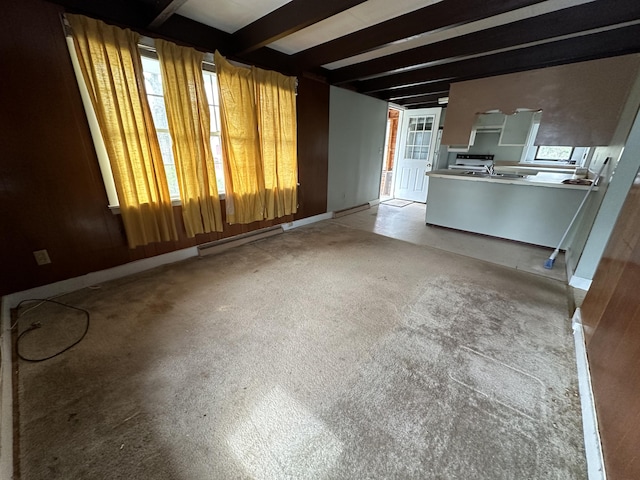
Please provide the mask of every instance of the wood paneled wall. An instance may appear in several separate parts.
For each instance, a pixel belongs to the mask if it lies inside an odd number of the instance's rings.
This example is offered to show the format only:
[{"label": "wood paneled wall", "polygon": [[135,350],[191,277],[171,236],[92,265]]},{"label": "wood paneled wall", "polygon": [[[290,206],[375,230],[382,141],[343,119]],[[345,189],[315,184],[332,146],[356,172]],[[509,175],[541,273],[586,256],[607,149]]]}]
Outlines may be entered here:
[{"label": "wood paneled wall", "polygon": [[320,214],[327,212],[328,153],[329,143],[329,87],[326,83],[322,83],[305,77],[299,77],[297,104],[299,178],[300,188],[299,192],[300,210],[295,214],[296,219]]},{"label": "wood paneled wall", "polygon": [[604,455],[607,478],[611,480],[631,480],[640,479],[640,272],[640,177],[638,175],[627,198],[581,310],[587,341],[587,350]]},{"label": "wood paneled wall", "polygon": [[[39,0],[11,0],[4,2],[0,22],[0,136],[0,295],[57,281],[271,225],[274,222],[259,222],[244,226],[227,226],[222,234],[199,235],[194,239],[185,238],[180,207],[175,208],[175,216],[181,236],[179,241],[154,244],[132,250],[127,247],[121,219],[107,209],[107,199],[62,29],[60,19],[61,7]],[[299,175],[301,184],[300,207],[296,219],[325,212],[327,203],[328,127],[329,85],[309,79],[302,79],[299,87],[298,104],[299,111],[298,126]],[[49,265],[37,266],[32,251],[47,248],[52,261]],[[279,221],[292,221],[290,217]]]}]

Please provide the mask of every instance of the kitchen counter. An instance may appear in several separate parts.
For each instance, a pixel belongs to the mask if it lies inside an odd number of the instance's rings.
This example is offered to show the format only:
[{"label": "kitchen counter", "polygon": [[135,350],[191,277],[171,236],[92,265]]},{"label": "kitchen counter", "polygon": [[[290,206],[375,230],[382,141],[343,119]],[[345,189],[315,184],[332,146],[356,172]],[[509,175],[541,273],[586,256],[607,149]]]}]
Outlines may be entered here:
[{"label": "kitchen counter", "polygon": [[[500,178],[496,176],[482,175],[472,175],[468,174],[463,170],[448,170],[436,170],[426,173],[430,178],[434,177],[482,182],[489,182],[505,184],[524,185],[544,187],[582,190],[586,190],[590,187],[586,185],[578,185],[562,184],[564,180],[573,178],[573,175],[569,173],[539,172],[532,175],[526,175],[520,178],[516,178],[504,177]],[[504,167],[497,167],[495,172],[502,172],[510,174],[512,170],[508,170]],[[521,167],[516,169],[522,171]]]},{"label": "kitchen counter", "polygon": [[[564,179],[571,178],[571,174],[563,173],[539,172],[535,175],[528,175],[521,178],[503,178],[465,174],[461,171],[451,170],[436,170],[428,173],[429,183],[427,200],[426,221],[427,225],[435,225],[549,247],[555,248],[585,195],[589,187],[580,185],[569,185],[561,183]],[[590,195],[589,202],[594,199]]]}]

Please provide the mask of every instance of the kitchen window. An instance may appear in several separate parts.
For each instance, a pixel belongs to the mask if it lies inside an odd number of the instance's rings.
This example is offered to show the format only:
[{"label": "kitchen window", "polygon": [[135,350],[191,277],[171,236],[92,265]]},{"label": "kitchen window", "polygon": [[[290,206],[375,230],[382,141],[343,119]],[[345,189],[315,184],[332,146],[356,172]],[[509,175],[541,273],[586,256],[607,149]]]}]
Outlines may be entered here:
[{"label": "kitchen window", "polygon": [[557,161],[570,162],[574,148],[570,146],[538,146],[536,152],[534,160],[537,161]]},{"label": "kitchen window", "polygon": [[537,135],[540,123],[540,115],[536,114],[525,146],[522,153],[521,163],[530,163],[556,165],[561,164],[574,166],[582,166],[585,164],[590,148],[586,147],[562,146],[537,146],[533,144]]}]

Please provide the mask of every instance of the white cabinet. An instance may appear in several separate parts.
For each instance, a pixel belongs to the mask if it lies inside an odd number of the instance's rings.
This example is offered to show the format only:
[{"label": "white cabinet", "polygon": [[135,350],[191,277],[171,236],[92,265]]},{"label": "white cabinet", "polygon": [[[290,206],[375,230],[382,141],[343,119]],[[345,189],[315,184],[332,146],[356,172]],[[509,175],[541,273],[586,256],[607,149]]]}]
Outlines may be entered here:
[{"label": "white cabinet", "polygon": [[476,120],[474,124],[474,129],[487,129],[502,128],[505,119],[505,115],[501,113],[486,113],[484,114],[480,114],[476,116]]},{"label": "white cabinet", "polygon": [[[500,132],[503,126],[505,116],[501,113],[486,113],[477,115],[472,129],[469,141],[469,146],[475,145],[476,135],[488,132]],[[469,147],[467,147],[465,151],[469,151]],[[461,148],[456,151],[463,151]]]},{"label": "white cabinet", "polygon": [[519,112],[512,115],[505,115],[504,122],[499,141],[499,146],[522,146],[526,145],[529,132],[531,128],[533,120],[534,112],[527,111],[525,112]]},{"label": "white cabinet", "polygon": [[585,195],[586,187],[546,185],[532,183],[528,185],[511,183],[500,180],[482,180],[451,175],[430,175],[426,216],[426,224],[439,226],[554,248],[558,243]]},{"label": "white cabinet", "polygon": [[477,114],[470,136],[468,145],[450,145],[448,149],[451,152],[468,152],[471,146],[475,144],[476,140],[476,136],[485,133],[499,133],[500,135],[497,146],[525,146],[527,142],[528,136],[533,123],[533,119],[535,112],[529,111],[523,111],[511,115],[507,115],[500,113],[493,113]]}]

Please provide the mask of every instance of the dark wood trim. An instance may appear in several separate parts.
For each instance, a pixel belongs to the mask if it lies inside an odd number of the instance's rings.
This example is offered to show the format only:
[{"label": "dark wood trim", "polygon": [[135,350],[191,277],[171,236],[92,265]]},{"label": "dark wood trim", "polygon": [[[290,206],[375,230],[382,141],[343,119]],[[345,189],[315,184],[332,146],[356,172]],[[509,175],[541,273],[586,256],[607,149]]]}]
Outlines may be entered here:
[{"label": "dark wood trim", "polygon": [[429,62],[450,58],[462,57],[548,39],[640,19],[640,3],[636,0],[619,0],[604,8],[597,1],[554,12],[434,43],[352,65],[331,71],[329,79],[332,84],[338,84],[411,67],[427,66]]},{"label": "dark wood trim", "polygon": [[[20,360],[17,353],[18,351],[17,344],[19,328],[17,324],[18,318],[18,310],[13,307],[10,311],[10,318],[11,325],[16,325],[16,327],[10,330],[12,351],[11,349],[11,359],[12,365],[11,374],[13,407],[12,411],[13,421],[12,427],[13,433],[13,454],[12,458],[13,466],[13,478],[17,479],[21,479],[20,454],[20,398],[19,394],[20,390],[19,373]],[[4,380],[9,382],[9,379]]]},{"label": "dark wood trim", "polygon": [[330,17],[359,4],[367,0],[325,0],[321,1],[293,0],[288,3],[239,30],[233,34],[233,41],[236,49],[233,53],[240,56],[246,54],[322,20]]},{"label": "dark wood trim", "polygon": [[558,65],[640,52],[640,25],[635,25],[621,28],[509,51],[497,54],[478,57],[471,59],[424,68],[354,83],[360,93],[369,93],[405,85],[447,80],[451,82],[474,79],[535,69]]},{"label": "dark wood trim", "polygon": [[154,12],[151,5],[140,2],[127,0],[110,0],[106,1],[94,0],[45,0],[61,6],[73,13],[79,13],[113,23],[121,24],[134,27],[146,27],[148,23],[148,19],[153,18]]},{"label": "dark wood trim", "polygon": [[149,23],[148,28],[153,29],[157,28],[161,25],[181,7],[188,0],[157,0],[155,8],[153,17]]},{"label": "dark wood trim", "polygon": [[293,61],[302,69],[322,65],[368,51],[411,36],[437,31],[468,23],[523,7],[541,2],[543,0],[446,0],[442,1],[333,40],[308,49],[293,55]]}]

